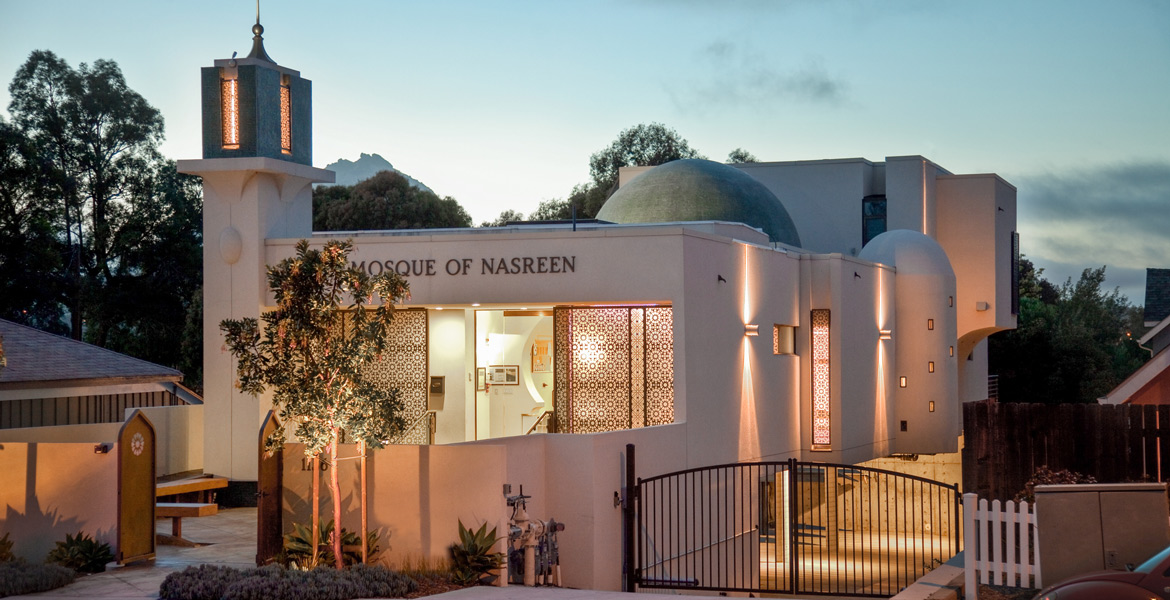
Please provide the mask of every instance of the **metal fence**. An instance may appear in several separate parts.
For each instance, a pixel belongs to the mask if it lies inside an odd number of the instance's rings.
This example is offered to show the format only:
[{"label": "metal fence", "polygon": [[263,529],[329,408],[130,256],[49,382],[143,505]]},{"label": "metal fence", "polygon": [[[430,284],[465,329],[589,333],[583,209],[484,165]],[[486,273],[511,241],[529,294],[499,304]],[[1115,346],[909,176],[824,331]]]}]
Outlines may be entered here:
[{"label": "metal fence", "polygon": [[785,462],[736,463],[686,470],[633,481],[627,504],[627,581],[629,590],[661,588],[743,592],[891,596],[959,551],[959,496],[956,486],[880,469],[790,460]]}]

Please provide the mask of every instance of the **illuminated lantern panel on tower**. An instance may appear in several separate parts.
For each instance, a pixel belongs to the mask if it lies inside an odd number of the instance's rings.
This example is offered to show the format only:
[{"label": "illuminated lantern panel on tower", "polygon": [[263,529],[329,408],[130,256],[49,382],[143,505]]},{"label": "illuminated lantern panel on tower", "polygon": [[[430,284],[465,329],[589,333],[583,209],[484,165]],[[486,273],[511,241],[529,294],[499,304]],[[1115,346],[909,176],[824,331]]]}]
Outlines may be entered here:
[{"label": "illuminated lantern panel on tower", "polygon": [[221,83],[222,117],[223,121],[222,126],[223,148],[228,149],[238,149],[240,141],[238,79],[223,79]]},{"label": "illuminated lantern panel on tower", "polygon": [[289,85],[286,83],[281,86],[280,91],[281,127],[281,149],[284,154],[291,154],[292,149],[291,130],[291,94]]},{"label": "illuminated lantern panel on tower", "polygon": [[816,309],[811,311],[812,332],[812,414],[813,450],[828,450],[831,446],[830,393],[830,311],[826,309]]}]

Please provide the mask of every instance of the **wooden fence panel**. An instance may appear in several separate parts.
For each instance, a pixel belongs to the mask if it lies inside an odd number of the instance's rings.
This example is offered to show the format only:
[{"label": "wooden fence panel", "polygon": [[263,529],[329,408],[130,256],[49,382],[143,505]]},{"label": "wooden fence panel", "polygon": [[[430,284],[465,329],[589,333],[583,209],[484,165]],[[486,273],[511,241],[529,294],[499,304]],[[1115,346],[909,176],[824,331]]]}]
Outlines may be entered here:
[{"label": "wooden fence panel", "polygon": [[965,491],[975,493],[983,498],[1009,500],[1020,491],[1036,469],[1044,465],[1053,470],[1066,469],[1093,476],[1098,482],[1111,483],[1131,481],[1166,481],[1170,476],[1170,406],[1066,404],[1057,405],[1002,403],[986,401],[964,403],[963,483]]}]

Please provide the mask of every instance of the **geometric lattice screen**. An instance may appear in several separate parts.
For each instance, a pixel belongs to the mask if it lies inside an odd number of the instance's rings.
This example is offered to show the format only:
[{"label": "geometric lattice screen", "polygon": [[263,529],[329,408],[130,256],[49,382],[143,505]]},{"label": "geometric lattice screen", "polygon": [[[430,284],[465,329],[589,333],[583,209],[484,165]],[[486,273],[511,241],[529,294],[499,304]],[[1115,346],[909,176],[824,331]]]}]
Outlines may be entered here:
[{"label": "geometric lattice screen", "polygon": [[[377,362],[366,367],[364,375],[384,390],[398,388],[398,396],[402,404],[402,414],[407,428],[416,423],[428,409],[428,321],[426,309],[399,309],[394,311],[394,316],[389,328],[387,348]],[[426,443],[426,441],[411,441],[402,440],[406,443]]]},{"label": "geometric lattice screen", "polygon": [[594,433],[673,423],[674,417],[673,362],[673,312],[671,306],[624,308],[557,307],[554,311],[554,407],[557,431],[564,433]]}]

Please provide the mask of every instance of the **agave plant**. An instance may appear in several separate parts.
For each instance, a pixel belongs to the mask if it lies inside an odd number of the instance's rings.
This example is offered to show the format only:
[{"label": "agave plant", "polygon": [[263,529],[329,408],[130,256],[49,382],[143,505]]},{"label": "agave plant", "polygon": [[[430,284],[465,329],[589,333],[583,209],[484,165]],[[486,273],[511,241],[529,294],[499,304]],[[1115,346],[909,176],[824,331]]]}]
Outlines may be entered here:
[{"label": "agave plant", "polygon": [[66,540],[56,542],[55,548],[51,550],[46,558],[46,562],[58,564],[73,569],[78,572],[93,573],[104,572],[106,564],[114,559],[111,548],[108,543],[100,542],[80,531],[75,537],[66,533]]},{"label": "agave plant", "polygon": [[485,576],[491,571],[498,568],[503,564],[505,556],[500,552],[492,552],[492,548],[497,542],[496,528],[487,531],[485,522],[475,533],[466,528],[461,521],[458,522],[460,543],[451,546],[452,568],[456,582],[462,585],[470,585],[493,579]]}]

